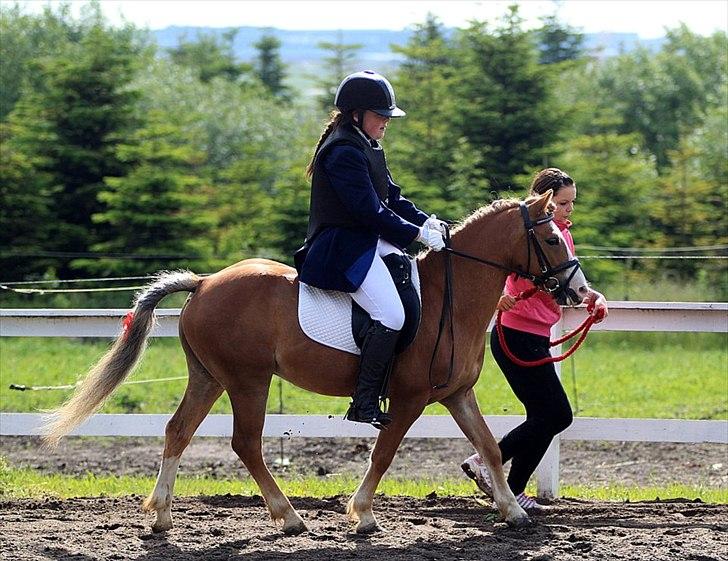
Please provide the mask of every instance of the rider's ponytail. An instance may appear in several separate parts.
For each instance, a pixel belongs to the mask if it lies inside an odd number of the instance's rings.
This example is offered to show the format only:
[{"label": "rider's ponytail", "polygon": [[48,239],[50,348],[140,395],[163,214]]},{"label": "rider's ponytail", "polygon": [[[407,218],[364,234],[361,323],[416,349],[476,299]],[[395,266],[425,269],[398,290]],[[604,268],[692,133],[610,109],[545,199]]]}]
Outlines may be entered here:
[{"label": "rider's ponytail", "polygon": [[316,156],[320,147],[333,131],[344,122],[345,115],[338,110],[333,110],[330,116],[330,119],[325,128],[316,146],[311,160],[306,169],[306,173],[308,177],[312,176],[314,163]]}]

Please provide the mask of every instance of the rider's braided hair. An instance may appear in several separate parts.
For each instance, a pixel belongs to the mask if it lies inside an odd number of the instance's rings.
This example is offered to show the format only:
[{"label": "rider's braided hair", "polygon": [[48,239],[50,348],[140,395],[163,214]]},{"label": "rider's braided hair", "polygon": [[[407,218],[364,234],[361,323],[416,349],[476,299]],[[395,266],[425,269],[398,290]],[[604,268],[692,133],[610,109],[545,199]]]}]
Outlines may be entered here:
[{"label": "rider's braided hair", "polygon": [[320,137],[316,146],[311,160],[306,169],[306,173],[308,177],[312,176],[314,163],[316,156],[320,147],[333,131],[337,129],[341,125],[351,120],[351,116],[347,114],[343,114],[338,110],[333,110],[330,115],[330,119]]},{"label": "rider's braided hair", "polygon": [[530,193],[533,195],[539,195],[544,193],[550,189],[555,196],[562,187],[568,187],[573,186],[575,182],[568,174],[557,168],[546,168],[536,174],[530,186]]}]

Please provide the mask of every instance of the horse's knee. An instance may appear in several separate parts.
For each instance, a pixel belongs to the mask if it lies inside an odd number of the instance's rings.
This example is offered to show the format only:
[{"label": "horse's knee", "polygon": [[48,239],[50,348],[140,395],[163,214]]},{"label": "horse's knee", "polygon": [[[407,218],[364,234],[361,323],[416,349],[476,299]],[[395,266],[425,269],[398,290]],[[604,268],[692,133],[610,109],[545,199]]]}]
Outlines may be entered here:
[{"label": "horse's knee", "polygon": [[233,450],[241,459],[246,465],[250,461],[258,458],[262,458],[262,453],[260,440],[247,437],[234,435],[231,441],[231,446]]},{"label": "horse's knee", "polygon": [[165,437],[169,443],[169,441],[178,441],[182,440],[184,435],[183,428],[181,420],[177,419],[173,416],[168,422],[165,428]]}]

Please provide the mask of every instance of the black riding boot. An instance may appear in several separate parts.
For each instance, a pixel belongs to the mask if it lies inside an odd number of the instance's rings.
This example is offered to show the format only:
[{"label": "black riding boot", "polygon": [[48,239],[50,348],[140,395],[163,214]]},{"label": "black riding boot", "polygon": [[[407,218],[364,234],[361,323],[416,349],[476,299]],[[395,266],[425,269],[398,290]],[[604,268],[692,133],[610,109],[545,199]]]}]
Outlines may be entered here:
[{"label": "black riding boot", "polygon": [[387,374],[394,357],[395,346],[400,332],[386,327],[376,320],[370,327],[367,332],[362,345],[359,373],[356,390],[351,405],[345,416],[347,420],[372,424],[378,429],[382,429],[391,422],[391,417],[380,409],[379,400]]}]

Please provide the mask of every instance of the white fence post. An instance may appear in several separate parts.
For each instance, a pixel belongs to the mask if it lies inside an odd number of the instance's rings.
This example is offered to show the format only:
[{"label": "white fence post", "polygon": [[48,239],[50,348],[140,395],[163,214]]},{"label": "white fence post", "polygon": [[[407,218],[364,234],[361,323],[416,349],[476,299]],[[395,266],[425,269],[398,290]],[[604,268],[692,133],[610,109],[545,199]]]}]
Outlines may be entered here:
[{"label": "white fence post", "polygon": [[[538,497],[548,499],[553,499],[559,497],[559,487],[560,473],[559,469],[560,461],[560,445],[561,435],[555,435],[536,471],[537,493]],[[564,322],[563,317],[552,327],[551,334],[551,339],[553,340],[561,337],[564,330]],[[557,356],[562,353],[562,345],[558,345],[553,348],[552,355]],[[558,378],[561,379],[561,363],[557,361],[554,365]]]}]

